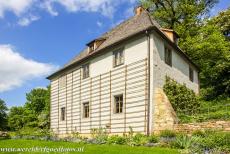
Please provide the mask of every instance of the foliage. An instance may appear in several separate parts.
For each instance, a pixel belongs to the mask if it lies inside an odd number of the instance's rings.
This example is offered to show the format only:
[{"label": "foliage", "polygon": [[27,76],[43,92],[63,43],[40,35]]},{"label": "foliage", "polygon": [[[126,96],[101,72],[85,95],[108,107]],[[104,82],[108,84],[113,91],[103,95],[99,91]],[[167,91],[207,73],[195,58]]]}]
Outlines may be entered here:
[{"label": "foliage", "polygon": [[148,142],[151,143],[157,143],[159,140],[157,136],[153,134],[148,137]]},{"label": "foliage", "polygon": [[96,128],[91,130],[91,135],[94,140],[95,138],[95,142],[98,144],[102,144],[106,143],[108,138],[108,134],[105,128],[100,128],[102,127],[98,128],[99,129]]},{"label": "foliage", "polygon": [[24,125],[24,108],[22,107],[12,107],[10,110],[8,117],[8,126],[9,126],[11,130],[16,130],[21,129]]},{"label": "foliage", "polygon": [[0,99],[0,130],[5,130],[7,127],[7,113],[6,112],[8,109],[4,101]]},{"label": "foliage", "polygon": [[207,149],[212,149],[219,148],[230,151],[230,133],[228,132],[221,132],[209,130],[208,129],[205,133],[205,137],[202,138],[199,143],[201,146]]},{"label": "foliage", "polygon": [[203,97],[207,100],[212,100],[219,96],[224,95],[229,98],[230,90],[230,56],[229,52],[230,48],[230,42],[226,40],[224,36],[218,27],[214,25],[210,22],[206,22],[198,31],[197,29],[198,35],[187,37],[184,43],[186,47],[186,52],[189,56],[201,69],[200,74],[200,79]]},{"label": "foliage", "polygon": [[139,133],[135,134],[135,135],[132,140],[134,142],[130,145],[134,146],[138,146],[145,145],[147,142],[148,144],[148,138],[144,135],[140,133]]},{"label": "foliage", "polygon": [[117,144],[122,145],[126,144],[126,138],[118,135],[113,135],[109,137],[108,140],[108,144]]},{"label": "foliage", "polygon": [[199,122],[214,120],[230,120],[230,99],[228,98],[224,98],[226,99],[219,99],[211,101],[206,101],[200,100],[200,106],[198,110],[199,112],[193,115],[188,115],[185,113],[179,113],[178,116],[180,120],[180,122],[184,123]]},{"label": "foliage", "polygon": [[218,15],[213,18],[212,18],[211,22],[219,27],[220,27],[221,32],[230,40],[230,17],[229,19],[230,13],[230,7],[224,11],[220,12]]},{"label": "foliage", "polygon": [[181,149],[188,149],[192,147],[192,145],[196,143],[199,139],[198,137],[192,136],[190,137],[184,134],[182,135],[177,136],[175,141],[173,143],[173,147],[175,147]]},{"label": "foliage", "polygon": [[160,132],[160,137],[171,138],[176,137],[176,133],[174,131],[170,130],[164,130]]},{"label": "foliage", "polygon": [[199,108],[200,104],[194,92],[186,87],[185,85],[178,84],[177,82],[173,80],[168,77],[166,77],[166,82],[163,88],[174,109],[177,113],[185,113],[189,114],[196,113],[198,108]]},{"label": "foliage", "polygon": [[26,97],[27,101],[25,105],[21,107],[12,107],[10,110],[8,117],[8,126],[9,126],[11,130],[18,130],[24,127],[37,128],[45,129],[49,129],[49,125],[50,121],[49,119],[50,105],[50,87],[46,87],[48,89],[40,88],[33,89],[30,93],[26,94]]}]

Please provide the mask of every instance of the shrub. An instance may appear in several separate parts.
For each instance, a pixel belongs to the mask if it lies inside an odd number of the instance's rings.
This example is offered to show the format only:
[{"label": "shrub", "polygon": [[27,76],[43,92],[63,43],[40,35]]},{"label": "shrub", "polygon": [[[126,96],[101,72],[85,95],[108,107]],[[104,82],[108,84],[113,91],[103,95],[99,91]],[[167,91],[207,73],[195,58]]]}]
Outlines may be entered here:
[{"label": "shrub", "polygon": [[193,144],[197,142],[199,138],[197,137],[192,136],[190,137],[186,135],[181,135],[177,136],[175,141],[172,143],[173,147],[183,149],[189,149]]},{"label": "shrub", "polygon": [[201,137],[205,137],[205,132],[201,130],[197,130],[193,132],[192,133],[193,136]]},{"label": "shrub", "polygon": [[133,140],[132,138],[133,144],[131,145],[135,146],[138,146],[146,144],[148,141],[148,139],[145,135],[138,133],[133,137]]},{"label": "shrub", "polygon": [[158,137],[152,134],[152,135],[148,137],[148,142],[151,143],[157,143],[159,141]]},{"label": "shrub", "polygon": [[107,142],[108,136],[107,132],[105,128],[101,128],[101,127],[98,129],[92,129],[91,131],[91,135],[94,140],[95,138],[95,143],[98,144],[103,144]]},{"label": "shrub", "polygon": [[122,145],[126,144],[126,138],[118,135],[113,135],[108,138],[108,143],[111,144],[117,144]]},{"label": "shrub", "polygon": [[221,148],[229,151],[230,149],[230,133],[228,132],[222,132],[210,131],[210,130],[205,132],[205,137],[203,138],[202,139],[199,143],[200,144],[205,148],[212,149],[217,148]]},{"label": "shrub", "polygon": [[200,104],[197,97],[194,92],[186,87],[184,83],[184,85],[182,85],[173,80],[168,77],[166,77],[166,82],[163,88],[174,109],[177,113],[183,113],[190,114],[197,113]]},{"label": "shrub", "polygon": [[160,132],[160,137],[171,138],[176,137],[176,133],[174,131],[170,130],[164,130]]}]

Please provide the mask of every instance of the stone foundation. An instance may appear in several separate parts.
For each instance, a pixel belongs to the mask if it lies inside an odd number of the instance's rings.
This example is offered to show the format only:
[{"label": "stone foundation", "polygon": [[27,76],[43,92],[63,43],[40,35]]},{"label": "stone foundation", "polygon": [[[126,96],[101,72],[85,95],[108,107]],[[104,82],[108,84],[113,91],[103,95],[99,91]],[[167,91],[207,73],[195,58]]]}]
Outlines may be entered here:
[{"label": "stone foundation", "polygon": [[159,88],[158,88],[156,89],[155,90],[154,98],[153,115],[153,131],[154,133],[158,133],[163,130],[174,130],[175,125],[178,123],[178,119],[176,113],[173,108],[171,104],[163,90]]}]

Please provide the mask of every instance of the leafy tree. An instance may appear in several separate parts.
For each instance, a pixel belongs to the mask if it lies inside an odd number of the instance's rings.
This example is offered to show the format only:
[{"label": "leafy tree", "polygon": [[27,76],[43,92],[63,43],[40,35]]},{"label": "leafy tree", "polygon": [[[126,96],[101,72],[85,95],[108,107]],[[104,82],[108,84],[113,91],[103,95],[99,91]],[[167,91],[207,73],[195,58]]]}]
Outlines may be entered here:
[{"label": "leafy tree", "polygon": [[47,87],[47,89],[39,88],[34,89],[30,92],[26,94],[26,97],[27,101],[23,107],[12,107],[10,110],[9,114],[8,125],[14,130],[18,130],[24,127],[35,128],[49,129],[49,123],[50,97],[50,87]]},{"label": "leafy tree", "polygon": [[220,29],[225,36],[230,40],[230,6],[228,9],[219,13],[218,15],[211,19],[211,22],[220,28]]},{"label": "leafy tree", "polygon": [[230,54],[229,50],[230,48],[230,44],[225,38],[220,31],[218,27],[212,24],[212,22],[208,22],[198,30],[199,35],[192,37],[188,37],[184,43],[188,48],[187,53],[194,62],[200,66],[201,70],[200,75],[201,87],[203,88],[204,96],[208,99],[213,99],[217,96],[222,95],[230,96]]},{"label": "leafy tree", "polygon": [[7,128],[7,113],[6,112],[8,109],[4,101],[0,99],[0,130],[3,130]]},{"label": "leafy tree", "polygon": [[22,107],[14,107],[10,108],[10,111],[8,117],[9,117],[8,120],[8,126],[9,126],[11,130],[17,130],[21,129],[24,125],[25,124],[24,121],[24,108]]}]

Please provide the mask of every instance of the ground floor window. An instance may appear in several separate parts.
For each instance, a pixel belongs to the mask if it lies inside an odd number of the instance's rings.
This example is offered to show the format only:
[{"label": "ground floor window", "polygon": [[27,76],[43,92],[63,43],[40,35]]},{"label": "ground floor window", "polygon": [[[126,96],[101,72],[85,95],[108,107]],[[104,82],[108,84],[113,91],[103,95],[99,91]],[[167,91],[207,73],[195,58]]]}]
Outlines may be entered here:
[{"label": "ground floor window", "polygon": [[83,118],[89,118],[89,102],[85,102],[84,104],[83,102]]},{"label": "ground floor window", "polygon": [[123,111],[123,94],[119,95],[114,96],[114,103],[115,101],[114,107],[115,105],[114,113],[122,113]]},{"label": "ground floor window", "polygon": [[65,107],[62,107],[61,110],[61,121],[65,121],[65,113],[66,115],[65,111],[66,113],[65,109],[66,111]]}]

